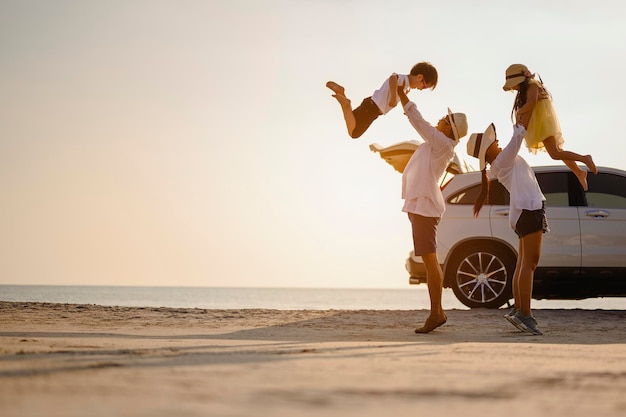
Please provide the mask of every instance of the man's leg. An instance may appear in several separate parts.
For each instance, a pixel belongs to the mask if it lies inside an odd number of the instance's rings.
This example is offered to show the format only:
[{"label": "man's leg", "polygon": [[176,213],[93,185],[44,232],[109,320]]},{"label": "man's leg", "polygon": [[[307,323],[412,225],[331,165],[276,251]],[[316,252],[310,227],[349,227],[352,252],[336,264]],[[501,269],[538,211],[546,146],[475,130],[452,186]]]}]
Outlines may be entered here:
[{"label": "man's leg", "polygon": [[442,303],[443,277],[443,272],[439,263],[436,253],[433,253],[422,255],[422,259],[425,265],[427,274],[427,284],[429,292],[430,304],[430,314],[425,322],[423,327],[416,329],[416,333],[427,333],[442,325],[448,320],[443,310]]},{"label": "man's leg", "polygon": [[443,309],[441,304],[443,284],[443,273],[437,258],[436,253],[430,253],[422,256],[427,272],[427,284],[429,292],[431,315],[439,317],[443,316]]}]

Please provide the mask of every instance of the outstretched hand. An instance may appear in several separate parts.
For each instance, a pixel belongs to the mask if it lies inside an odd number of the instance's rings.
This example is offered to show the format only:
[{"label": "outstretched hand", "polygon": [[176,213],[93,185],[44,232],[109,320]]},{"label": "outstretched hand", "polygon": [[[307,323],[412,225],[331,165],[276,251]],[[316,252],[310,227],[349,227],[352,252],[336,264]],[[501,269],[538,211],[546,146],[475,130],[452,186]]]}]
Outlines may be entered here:
[{"label": "outstretched hand", "polygon": [[522,136],[522,137],[526,135],[526,130],[523,124],[518,122],[518,123],[514,125],[513,130],[513,137]]},{"label": "outstretched hand", "polygon": [[409,101],[409,100],[402,87],[403,86],[398,86],[397,89],[397,93],[403,106],[405,106]]}]

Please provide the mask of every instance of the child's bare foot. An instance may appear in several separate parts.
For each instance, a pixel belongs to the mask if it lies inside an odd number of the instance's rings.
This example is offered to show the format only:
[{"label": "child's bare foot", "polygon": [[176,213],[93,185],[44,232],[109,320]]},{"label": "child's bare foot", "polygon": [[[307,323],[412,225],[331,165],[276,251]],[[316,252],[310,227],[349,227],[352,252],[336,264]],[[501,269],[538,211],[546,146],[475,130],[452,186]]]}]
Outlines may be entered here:
[{"label": "child's bare foot", "polygon": [[587,177],[587,171],[580,169],[578,171],[574,172],[574,173],[581,184],[584,190],[586,191],[588,190]]},{"label": "child's bare foot", "polygon": [[336,98],[342,107],[351,107],[351,100],[344,96],[345,95],[337,94],[333,94],[332,97]]},{"label": "child's bare foot", "polygon": [[582,161],[590,170],[592,172],[595,174],[599,173],[598,172],[597,168],[591,156],[592,155],[587,155],[583,157],[583,161]]},{"label": "child's bare foot", "polygon": [[332,81],[328,81],[326,84],[326,87],[330,89],[338,95],[344,96],[345,98],[345,88],[336,83]]}]

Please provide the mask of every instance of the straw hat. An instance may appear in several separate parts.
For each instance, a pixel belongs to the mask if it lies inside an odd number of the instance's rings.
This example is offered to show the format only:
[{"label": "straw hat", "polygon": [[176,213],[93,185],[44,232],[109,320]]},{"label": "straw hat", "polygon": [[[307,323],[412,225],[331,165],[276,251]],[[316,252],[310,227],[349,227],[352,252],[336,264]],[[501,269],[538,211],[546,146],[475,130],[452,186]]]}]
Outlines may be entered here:
[{"label": "straw hat", "polygon": [[497,140],[495,126],[492,122],[487,128],[484,133],[473,133],[470,137],[467,143],[467,151],[468,155],[478,158],[480,162],[480,170],[482,171],[486,166],[486,155],[487,149]]},{"label": "straw hat", "polygon": [[448,110],[448,116],[453,133],[456,141],[463,137],[467,134],[468,127],[466,115],[463,113],[452,113],[449,107]]},{"label": "straw hat", "polygon": [[526,66],[522,64],[511,64],[506,70],[506,80],[503,89],[507,91],[511,90],[515,86],[523,82],[527,78],[527,74],[530,75],[530,72]]}]

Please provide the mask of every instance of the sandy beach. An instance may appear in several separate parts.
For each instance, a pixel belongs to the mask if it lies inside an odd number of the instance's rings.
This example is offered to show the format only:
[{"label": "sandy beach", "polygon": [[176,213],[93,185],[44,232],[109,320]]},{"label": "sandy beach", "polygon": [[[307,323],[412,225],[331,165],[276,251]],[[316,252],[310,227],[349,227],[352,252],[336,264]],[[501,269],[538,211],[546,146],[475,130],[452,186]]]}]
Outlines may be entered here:
[{"label": "sandy beach", "polygon": [[534,336],[519,332],[503,319],[504,310],[448,310],[448,323],[430,334],[418,335],[413,332],[424,319],[428,311],[328,310],[221,310],[113,307],[88,305],[0,302],[0,407],[3,416],[313,416],[475,416],[496,415],[519,416],[626,416],[626,310],[534,310],[545,336]]}]

